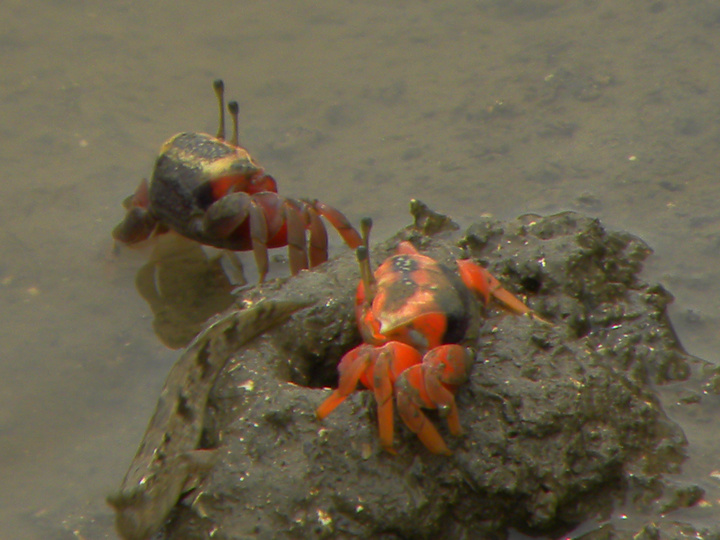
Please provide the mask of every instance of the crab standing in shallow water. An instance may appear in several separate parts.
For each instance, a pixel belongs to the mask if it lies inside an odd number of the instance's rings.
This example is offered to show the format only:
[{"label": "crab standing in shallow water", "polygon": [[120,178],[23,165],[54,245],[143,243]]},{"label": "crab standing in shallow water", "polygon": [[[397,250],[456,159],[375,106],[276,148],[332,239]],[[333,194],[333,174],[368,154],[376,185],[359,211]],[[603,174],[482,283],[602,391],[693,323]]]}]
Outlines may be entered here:
[{"label": "crab standing in shallow water", "polygon": [[373,274],[369,265],[368,242],[371,220],[363,220],[363,245],[357,248],[361,277],[356,296],[356,316],[364,343],[345,354],[338,365],[339,379],[338,388],[316,409],[317,418],[324,419],[356,389],[358,382],[373,391],[377,403],[380,441],[384,448],[393,453],[393,401],[397,402],[398,413],[409,429],[414,432],[432,453],[450,454],[448,447],[435,427],[420,408],[437,409],[447,420],[450,432],[455,435],[462,433],[454,393],[456,388],[465,381],[473,356],[471,351],[457,344],[463,339],[470,322],[472,297],[477,294],[486,304],[492,295],[517,314],[525,314],[540,319],[530,308],[509,292],[484,268],[468,260],[457,260],[459,276],[448,267],[420,253],[408,242],[399,243],[397,254],[387,259]]},{"label": "crab standing in shallow water", "polygon": [[[354,249],[360,245],[362,239],[341,212],[319,201],[297,200],[278,196],[276,181],[253,161],[246,149],[238,145],[238,107],[236,102],[229,102],[228,107],[233,119],[233,136],[229,141],[225,139],[224,86],[220,79],[213,82],[220,109],[220,126],[216,136],[200,133],[179,133],[165,142],[157,159],[150,182],[143,180],[135,193],[123,203],[128,213],[113,231],[113,237],[123,244],[133,244],[170,229],[184,236],[210,246],[237,251],[253,250],[261,282],[268,271],[268,248],[288,246],[292,274],[327,261],[327,234],[321,215],[331,223],[349,246]],[[306,229],[310,231],[309,250],[306,240]]]}]

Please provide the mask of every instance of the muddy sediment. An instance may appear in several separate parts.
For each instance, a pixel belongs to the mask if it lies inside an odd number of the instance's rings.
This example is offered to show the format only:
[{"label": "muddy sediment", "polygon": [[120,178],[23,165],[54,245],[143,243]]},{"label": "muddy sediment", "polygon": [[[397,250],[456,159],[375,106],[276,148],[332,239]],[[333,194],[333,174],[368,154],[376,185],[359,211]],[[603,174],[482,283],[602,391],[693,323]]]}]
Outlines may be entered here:
[{"label": "muddy sediment", "polygon": [[[509,314],[493,303],[483,310],[464,343],[476,352],[469,380],[456,394],[464,435],[454,438],[435,411],[427,412],[454,453],[449,457],[432,455],[396,418],[396,456],[383,451],[378,440],[373,397],[359,390],[321,423],[314,412],[336,382],[336,365],[342,354],[361,342],[353,317],[354,290],[358,279],[357,264],[350,253],[298,276],[244,291],[243,302],[272,298],[313,299],[315,303],[233,355],[210,395],[202,447],[219,449],[221,458],[197,489],[180,501],[165,530],[166,538],[506,538],[512,528],[531,535],[558,535],[592,519],[602,521],[619,501],[646,510],[669,489],[663,475],[679,470],[687,443],[681,429],[665,415],[656,392],[659,385],[688,378],[696,361],[683,352],[665,312],[673,297],[659,285],[645,283],[638,275],[651,250],[639,239],[626,233],[608,232],[599,221],[569,212],[548,217],[524,216],[507,224],[484,218],[461,233],[418,205],[415,224],[372,250],[375,267],[402,240],[411,240],[420,250],[451,266],[456,257],[471,257],[487,267],[503,284],[552,324]],[[653,538],[668,524],[650,522],[628,533]],[[608,534],[602,538],[623,538],[623,532],[605,528],[586,534]]]}]

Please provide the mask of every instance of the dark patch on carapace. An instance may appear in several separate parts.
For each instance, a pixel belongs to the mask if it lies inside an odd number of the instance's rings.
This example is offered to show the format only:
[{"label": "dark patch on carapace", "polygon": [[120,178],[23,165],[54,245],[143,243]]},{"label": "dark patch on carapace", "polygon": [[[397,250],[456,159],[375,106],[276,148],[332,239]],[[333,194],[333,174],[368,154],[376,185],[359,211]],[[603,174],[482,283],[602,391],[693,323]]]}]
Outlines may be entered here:
[{"label": "dark patch on carapace", "polygon": [[418,291],[418,285],[410,279],[404,277],[385,287],[385,293],[383,309],[388,312],[396,312],[405,308],[408,300]]},{"label": "dark patch on carapace", "polygon": [[447,321],[446,333],[443,339],[443,343],[457,343],[464,339],[470,320],[470,304],[472,300],[472,295],[460,278],[451,270],[442,264],[438,264],[445,277],[453,287],[444,293],[436,295],[436,301],[438,305],[446,315]]},{"label": "dark patch on carapace", "polygon": [[192,155],[196,160],[203,160],[211,162],[235,153],[235,148],[226,143],[206,134],[200,133],[181,133],[172,140],[168,153],[174,150]]},{"label": "dark patch on carapace", "polygon": [[396,255],[391,260],[391,271],[394,276],[393,280],[385,289],[385,295],[383,309],[389,312],[396,312],[403,309],[408,301],[418,290],[418,286],[412,278],[412,272],[416,271],[421,267],[418,263],[412,256],[406,255]]}]

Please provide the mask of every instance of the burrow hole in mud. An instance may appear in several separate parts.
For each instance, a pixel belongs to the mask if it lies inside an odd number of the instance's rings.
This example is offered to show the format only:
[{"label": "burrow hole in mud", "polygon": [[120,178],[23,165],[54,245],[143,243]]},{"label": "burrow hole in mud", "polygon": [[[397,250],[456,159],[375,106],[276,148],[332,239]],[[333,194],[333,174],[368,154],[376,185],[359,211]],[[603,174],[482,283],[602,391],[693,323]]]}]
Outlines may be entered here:
[{"label": "burrow hole in mud", "polygon": [[528,277],[521,278],[520,283],[524,291],[531,294],[536,294],[540,291],[542,284],[540,277]]},{"label": "burrow hole in mud", "polygon": [[[333,370],[329,370],[326,366],[319,364],[310,366],[307,373],[306,384],[301,385],[313,388],[325,388],[327,387],[336,388],[338,383],[338,376],[337,369]],[[300,382],[292,380],[293,383],[300,384]]]},{"label": "burrow hole in mud", "polygon": [[302,386],[313,388],[337,388],[338,382],[338,365],[344,354],[362,343],[359,337],[351,345],[346,347],[332,346],[328,347],[324,355],[318,355],[310,353],[304,354],[296,364],[291,366],[290,375],[290,382]]}]

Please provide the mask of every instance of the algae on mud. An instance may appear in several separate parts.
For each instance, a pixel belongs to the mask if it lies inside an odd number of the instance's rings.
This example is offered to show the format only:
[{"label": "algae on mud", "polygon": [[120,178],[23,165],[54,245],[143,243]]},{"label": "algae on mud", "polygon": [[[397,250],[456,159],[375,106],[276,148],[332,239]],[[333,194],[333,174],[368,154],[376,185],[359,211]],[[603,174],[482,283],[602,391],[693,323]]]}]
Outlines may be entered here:
[{"label": "algae on mud", "polygon": [[607,518],[614,503],[629,497],[639,505],[661,494],[665,475],[678,469],[687,443],[680,428],[666,417],[655,392],[656,384],[687,378],[693,360],[683,352],[665,313],[672,296],[660,286],[646,284],[637,276],[650,249],[631,234],[607,232],[598,221],[569,212],[548,217],[524,216],[508,224],[482,218],[459,238],[422,205],[414,206],[416,223],[372,251],[375,265],[389,255],[400,240],[411,240],[420,250],[449,265],[461,253],[481,261],[513,293],[526,296],[529,305],[554,325],[508,315],[491,305],[465,343],[478,352],[468,382],[456,392],[465,436],[452,437],[438,424],[454,454],[449,457],[431,455],[403,426],[396,431],[397,456],[383,452],[377,439],[373,405],[367,392],[357,392],[321,424],[313,412],[328,393],[318,387],[333,386],[339,357],[359,342],[352,309],[358,276],[354,258],[348,253],[310,272],[245,291],[244,299],[301,300],[311,294],[321,300],[245,347],[233,352],[210,395],[201,447],[218,448],[221,457],[201,484],[179,504],[165,530],[166,538],[427,538],[506,538],[511,527],[532,535],[565,533],[586,520]]}]

